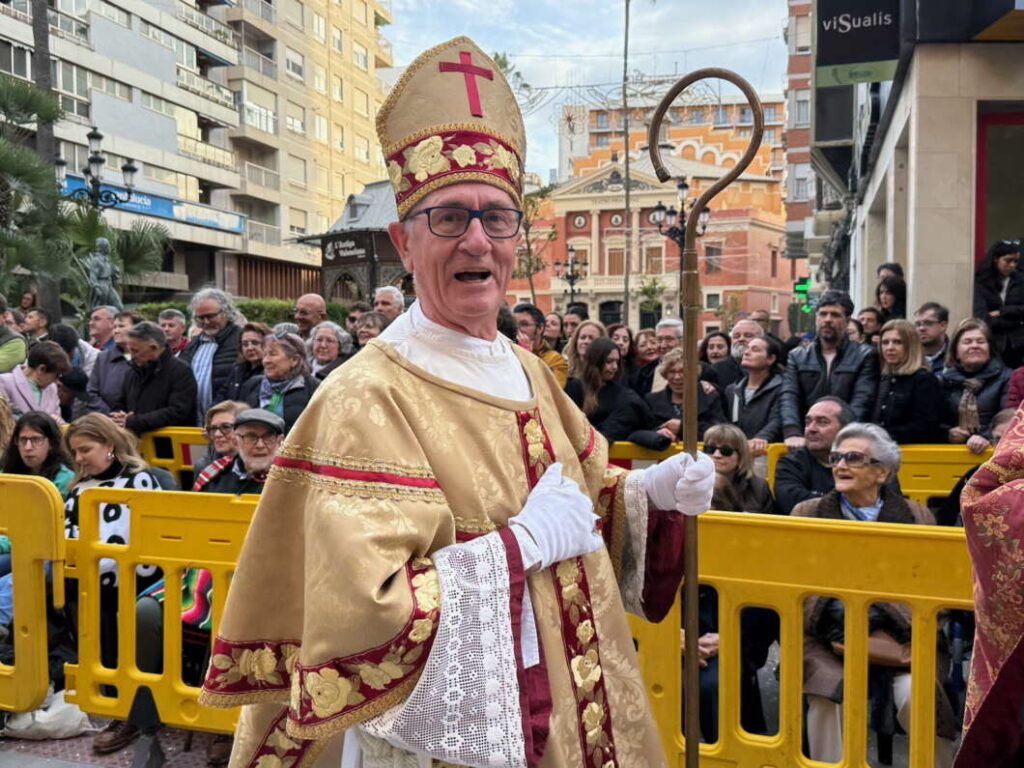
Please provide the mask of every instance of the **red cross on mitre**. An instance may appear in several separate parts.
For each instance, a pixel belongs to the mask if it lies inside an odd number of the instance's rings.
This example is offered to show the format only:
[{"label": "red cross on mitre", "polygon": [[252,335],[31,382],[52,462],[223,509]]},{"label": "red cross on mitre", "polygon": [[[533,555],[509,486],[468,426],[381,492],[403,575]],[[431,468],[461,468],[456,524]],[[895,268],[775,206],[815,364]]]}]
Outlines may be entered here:
[{"label": "red cross on mitre", "polygon": [[475,79],[478,75],[492,81],[494,76],[493,70],[477,66],[472,63],[472,54],[468,52],[459,52],[459,62],[439,62],[439,68],[441,72],[458,72],[463,73],[471,114],[476,117],[484,117],[477,83]]}]

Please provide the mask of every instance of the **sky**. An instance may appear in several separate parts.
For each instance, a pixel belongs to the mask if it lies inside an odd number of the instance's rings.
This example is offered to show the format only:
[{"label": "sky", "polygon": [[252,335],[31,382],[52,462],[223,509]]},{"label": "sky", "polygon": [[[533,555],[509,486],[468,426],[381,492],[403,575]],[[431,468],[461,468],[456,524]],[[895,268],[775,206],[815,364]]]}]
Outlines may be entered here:
[{"label": "sky", "polygon": [[[558,122],[561,104],[579,99],[585,85],[604,84],[603,91],[611,92],[622,79],[624,0],[416,0],[393,0],[393,23],[382,31],[393,44],[395,66],[405,66],[423,50],[458,35],[468,35],[487,53],[504,52],[531,86],[544,89],[544,105],[525,117],[527,133],[527,169],[539,173],[544,182],[558,163]],[[683,74],[698,67],[715,66],[732,69],[744,77],[762,94],[782,94],[785,83],[786,49],[782,34],[787,17],[786,0],[632,0],[630,7],[630,70],[650,75]]]}]

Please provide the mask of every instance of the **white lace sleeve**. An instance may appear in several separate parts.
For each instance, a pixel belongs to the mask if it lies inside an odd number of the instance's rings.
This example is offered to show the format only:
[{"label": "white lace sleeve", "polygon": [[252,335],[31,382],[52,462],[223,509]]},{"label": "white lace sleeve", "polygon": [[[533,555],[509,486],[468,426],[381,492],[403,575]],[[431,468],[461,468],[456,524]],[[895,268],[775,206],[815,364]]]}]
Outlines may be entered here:
[{"label": "white lace sleeve", "polygon": [[624,494],[627,521],[620,579],[620,589],[625,610],[641,618],[645,618],[642,598],[643,594],[647,549],[648,527],[648,498],[643,482],[643,470],[634,470],[626,476]]},{"label": "white lace sleeve", "polygon": [[471,541],[443,548],[432,554],[440,585],[441,609],[435,640],[417,686],[403,703],[360,724],[364,731],[410,751],[424,753],[436,759],[483,768],[525,768],[527,761],[517,673],[517,659],[510,604],[510,576],[505,544],[496,532]]}]

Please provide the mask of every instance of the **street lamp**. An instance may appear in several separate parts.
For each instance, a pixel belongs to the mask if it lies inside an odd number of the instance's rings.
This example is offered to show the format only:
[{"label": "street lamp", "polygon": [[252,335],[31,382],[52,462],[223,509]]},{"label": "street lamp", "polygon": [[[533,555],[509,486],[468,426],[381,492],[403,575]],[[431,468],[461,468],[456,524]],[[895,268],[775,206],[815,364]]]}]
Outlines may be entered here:
[{"label": "street lamp", "polygon": [[569,285],[569,293],[570,295],[569,306],[573,305],[575,298],[575,284],[586,276],[585,272],[589,263],[585,260],[577,260],[575,254],[575,249],[570,245],[567,249],[567,259],[565,262],[559,261],[554,261],[555,276],[566,281]]},{"label": "street lamp", "polygon": [[[664,117],[675,98],[693,83],[710,78],[723,79],[737,86],[747,98],[754,120],[750,142],[744,155],[727,173],[687,206],[686,196],[688,186],[684,178],[678,181],[679,211],[667,210],[659,203],[653,214],[661,232],[680,247],[680,284],[684,338],[683,343],[685,376],[681,418],[681,436],[685,450],[696,459],[699,372],[697,329],[699,313],[702,307],[696,246],[696,238],[705,231],[710,214],[709,202],[744,171],[755,157],[763,132],[763,113],[756,93],[747,81],[727,69],[709,68],[693,72],[680,79],[668,92],[656,109],[649,126],[648,145],[654,171],[661,182],[669,182],[671,175],[662,162],[658,139]],[[699,612],[697,545],[697,516],[687,516],[684,521],[683,596],[684,618],[684,728],[686,768],[698,768],[700,735],[700,687],[698,659]]]},{"label": "street lamp", "polygon": [[[128,202],[132,195],[138,168],[130,158],[121,167],[126,193],[122,196],[111,190],[102,188],[102,172],[107,159],[101,152],[103,135],[95,125],[86,135],[90,154],[86,165],[81,169],[86,185],[71,192],[67,197],[75,202],[86,203],[100,209],[110,208]],[[62,189],[66,183],[67,161],[58,155],[54,161],[56,180]]]}]

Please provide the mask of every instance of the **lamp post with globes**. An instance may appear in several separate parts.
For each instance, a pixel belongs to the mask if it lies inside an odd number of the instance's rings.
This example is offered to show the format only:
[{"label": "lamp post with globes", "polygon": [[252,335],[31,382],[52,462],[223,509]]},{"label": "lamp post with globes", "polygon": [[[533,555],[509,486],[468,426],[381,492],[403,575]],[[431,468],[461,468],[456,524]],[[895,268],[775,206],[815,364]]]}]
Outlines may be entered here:
[{"label": "lamp post with globes", "polygon": [[[130,158],[120,167],[126,192],[123,196],[107,188],[103,188],[102,176],[103,168],[106,163],[106,158],[101,152],[103,136],[95,125],[87,134],[89,153],[88,164],[81,169],[84,177],[85,186],[74,190],[67,195],[68,199],[81,203],[87,203],[99,209],[106,209],[128,202],[131,198],[135,184],[135,177],[139,169]],[[63,189],[66,182],[67,161],[58,155],[54,161],[57,184]]]},{"label": "lamp post with globes", "polygon": [[[672,215],[661,206],[655,209],[655,221],[661,216],[668,229],[662,233],[680,245],[680,283],[685,377],[681,417],[681,436],[684,448],[695,460],[698,437],[698,372],[697,323],[702,306],[696,246],[696,238],[705,231],[710,212],[707,204],[742,173],[754,159],[761,142],[764,120],[759,98],[748,82],[731,71],[717,68],[708,68],[695,71],[683,77],[669,90],[656,109],[649,126],[648,143],[653,168],[659,180],[664,183],[672,178],[662,161],[659,141],[660,129],[667,111],[677,96],[692,84],[710,77],[725,80],[740,88],[749,103],[754,120],[754,126],[746,152],[738,162],[694,201],[688,205],[685,198],[688,187],[683,179],[677,184],[680,210]],[[684,670],[682,688],[684,711],[685,768],[698,768],[700,736],[700,690],[698,641],[699,631],[699,609],[697,543],[697,516],[687,516],[684,521],[683,583]],[[679,701],[680,691],[666,691],[674,700]]]},{"label": "lamp post with globes", "polygon": [[588,262],[584,259],[577,259],[575,255],[575,249],[570,245],[567,249],[567,258],[565,262],[559,261],[555,261],[553,264],[555,276],[566,281],[569,286],[569,306],[571,307],[575,302],[575,284],[586,276],[585,270],[588,268]]}]

